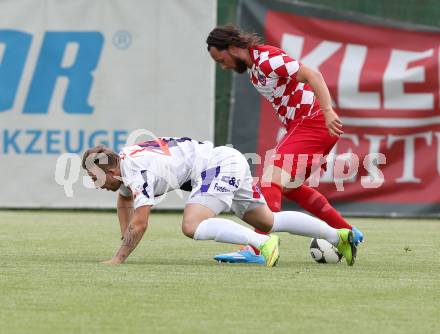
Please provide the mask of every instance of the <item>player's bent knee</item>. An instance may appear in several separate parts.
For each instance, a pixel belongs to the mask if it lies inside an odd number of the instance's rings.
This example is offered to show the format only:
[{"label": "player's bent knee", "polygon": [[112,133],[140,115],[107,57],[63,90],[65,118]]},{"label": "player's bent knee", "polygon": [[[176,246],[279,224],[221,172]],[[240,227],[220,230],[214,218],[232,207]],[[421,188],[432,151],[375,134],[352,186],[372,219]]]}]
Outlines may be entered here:
[{"label": "player's bent knee", "polygon": [[200,223],[206,219],[214,217],[215,213],[210,209],[200,204],[196,203],[191,203],[186,205],[184,212],[182,224],[182,233],[186,236],[190,238],[194,238],[195,232]]},{"label": "player's bent knee", "polygon": [[199,223],[190,221],[183,221],[182,226],[182,233],[186,236],[190,238],[193,238],[198,225],[199,225]]}]

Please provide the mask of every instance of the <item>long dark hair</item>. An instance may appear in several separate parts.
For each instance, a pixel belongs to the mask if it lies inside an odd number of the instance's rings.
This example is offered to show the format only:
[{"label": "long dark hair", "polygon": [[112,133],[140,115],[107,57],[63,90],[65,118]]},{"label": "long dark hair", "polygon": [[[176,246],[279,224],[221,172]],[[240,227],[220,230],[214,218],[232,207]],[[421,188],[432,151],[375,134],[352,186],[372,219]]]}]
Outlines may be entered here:
[{"label": "long dark hair", "polygon": [[208,44],[207,48],[209,52],[211,47],[214,47],[220,51],[227,49],[230,46],[235,46],[241,48],[247,48],[255,45],[259,45],[263,44],[262,38],[257,35],[258,34],[244,32],[238,27],[229,23],[228,25],[220,26],[217,27],[212,30],[207,38],[206,43]]}]

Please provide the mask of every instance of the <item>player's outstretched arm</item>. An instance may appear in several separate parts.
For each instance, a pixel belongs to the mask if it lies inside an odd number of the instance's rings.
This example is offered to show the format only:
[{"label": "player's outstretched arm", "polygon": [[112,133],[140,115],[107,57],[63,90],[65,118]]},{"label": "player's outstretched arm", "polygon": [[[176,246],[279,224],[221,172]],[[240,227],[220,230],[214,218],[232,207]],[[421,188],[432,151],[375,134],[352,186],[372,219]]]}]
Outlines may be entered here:
[{"label": "player's outstretched arm", "polygon": [[334,111],[332,107],[331,98],[328,88],[323,77],[320,72],[311,69],[304,65],[302,65],[299,69],[296,75],[297,80],[304,83],[308,83],[312,88],[319,102],[326,121],[326,125],[331,136],[340,136],[343,132],[342,127],[342,123],[338,116]]},{"label": "player's outstretched arm", "polygon": [[128,197],[126,197],[120,194],[118,194],[117,205],[117,212],[120,225],[121,235],[122,239],[123,239],[125,232],[130,221],[134,213],[133,200],[132,194]]},{"label": "player's outstretched arm", "polygon": [[116,254],[109,260],[102,263],[109,264],[119,264],[123,263],[130,254],[137,246],[142,238],[147,228],[148,222],[151,206],[141,206],[135,210],[130,222],[127,227],[123,237],[122,244]]}]

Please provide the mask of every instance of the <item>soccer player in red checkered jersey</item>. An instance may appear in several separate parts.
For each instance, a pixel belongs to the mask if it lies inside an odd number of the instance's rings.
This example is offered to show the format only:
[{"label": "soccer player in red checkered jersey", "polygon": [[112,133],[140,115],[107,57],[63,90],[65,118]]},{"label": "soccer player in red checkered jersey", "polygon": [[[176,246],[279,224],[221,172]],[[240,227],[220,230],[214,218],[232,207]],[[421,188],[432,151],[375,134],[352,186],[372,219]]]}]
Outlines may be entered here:
[{"label": "soccer player in red checkered jersey", "polygon": [[[356,244],[363,241],[363,233],[350,225],[319,191],[304,184],[303,181],[308,179],[311,173],[313,154],[325,157],[336,143],[343,131],[341,120],[332,108],[329,90],[321,74],[287,55],[285,51],[277,47],[263,44],[257,35],[244,32],[232,25],[218,26],[211,31],[207,39],[208,49],[211,57],[225,70],[233,70],[239,73],[247,72],[253,85],[272,105],[278,117],[288,131],[275,148],[274,163],[265,172],[270,171],[270,186],[261,187],[265,198],[272,211],[277,212],[281,210],[282,196],[298,203],[301,207],[336,229],[347,228],[353,230]],[[219,255],[215,259],[227,262],[254,262],[254,254],[249,248],[239,252]],[[296,185],[301,184],[295,188],[284,187],[283,170],[288,173]],[[300,159],[300,155],[308,155],[307,163]],[[294,161],[284,161],[290,158]]]}]

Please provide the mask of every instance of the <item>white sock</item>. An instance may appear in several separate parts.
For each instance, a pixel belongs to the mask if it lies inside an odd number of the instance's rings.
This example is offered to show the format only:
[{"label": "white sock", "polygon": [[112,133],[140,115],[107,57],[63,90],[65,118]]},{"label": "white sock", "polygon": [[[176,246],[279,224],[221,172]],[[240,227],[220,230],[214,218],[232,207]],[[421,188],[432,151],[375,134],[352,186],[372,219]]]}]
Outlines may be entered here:
[{"label": "white sock", "polygon": [[269,236],[256,233],[250,229],[234,222],[232,220],[220,218],[210,218],[201,222],[194,233],[194,240],[214,240],[218,242],[236,244],[246,245],[250,244],[258,249],[263,243],[269,239]]},{"label": "white sock", "polygon": [[320,238],[326,240],[335,246],[337,246],[339,239],[337,232],[338,231],[319,219],[300,212],[290,211],[280,212],[274,213],[274,224],[272,230],[274,232],[288,232],[293,234],[315,238]]}]

